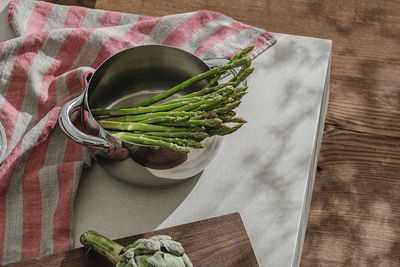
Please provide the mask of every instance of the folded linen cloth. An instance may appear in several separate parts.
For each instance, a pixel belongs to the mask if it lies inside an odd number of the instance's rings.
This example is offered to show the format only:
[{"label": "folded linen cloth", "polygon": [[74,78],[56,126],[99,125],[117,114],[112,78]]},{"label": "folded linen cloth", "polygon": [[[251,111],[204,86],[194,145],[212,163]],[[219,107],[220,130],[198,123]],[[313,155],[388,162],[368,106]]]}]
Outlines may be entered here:
[{"label": "folded linen cloth", "polygon": [[275,39],[264,30],[252,27],[212,11],[200,11],[161,17],[155,17],[91,9],[74,6],[63,6],[40,1],[26,0],[12,0],[9,8],[8,21],[18,38],[0,43],[0,119],[6,131],[7,141],[6,157],[0,168],[0,263],[5,264],[12,262],[57,252],[71,248],[71,214],[76,191],[83,167],[91,162],[87,150],[66,137],[58,127],[57,120],[61,106],[77,94],[81,93],[87,84],[87,79],[104,60],[115,53],[133,46],[148,44],[163,44],[182,48],[202,58],[218,57],[229,58],[246,46],[254,43],[256,47],[249,57],[254,58],[275,43]]}]

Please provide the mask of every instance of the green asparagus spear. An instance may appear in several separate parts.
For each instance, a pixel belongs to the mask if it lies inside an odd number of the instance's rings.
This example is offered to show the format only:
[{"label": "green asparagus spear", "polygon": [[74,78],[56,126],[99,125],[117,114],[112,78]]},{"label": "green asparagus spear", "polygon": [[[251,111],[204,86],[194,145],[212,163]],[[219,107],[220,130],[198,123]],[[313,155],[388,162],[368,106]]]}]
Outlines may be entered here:
[{"label": "green asparagus spear", "polygon": [[91,110],[92,115],[97,116],[104,116],[102,115],[115,116],[130,115],[143,114],[156,112],[160,112],[169,111],[185,105],[188,103],[182,102],[173,104],[161,106],[137,107],[135,108],[113,109],[103,109],[99,108]]},{"label": "green asparagus spear", "polygon": [[204,104],[215,105],[223,101],[223,97],[220,96],[209,99],[204,100],[196,103],[192,103],[182,106],[178,108],[174,109],[174,111],[191,111],[199,107]]},{"label": "green asparagus spear", "polygon": [[246,96],[247,92],[243,92],[243,91],[241,92],[235,92],[231,97],[233,101],[234,103],[234,101],[238,101],[242,99],[245,94]]},{"label": "green asparagus spear", "polygon": [[242,73],[239,72],[237,75],[232,78],[229,82],[235,82],[237,86],[251,74],[254,70],[253,66],[248,68],[244,69]]},{"label": "green asparagus spear", "polygon": [[172,123],[160,123],[160,125],[167,126],[175,126],[194,127],[200,126],[209,127],[215,127],[221,123],[222,123],[222,120],[218,118],[214,118],[212,119],[196,120],[192,120],[180,122]]},{"label": "green asparagus spear", "polygon": [[181,146],[186,146],[196,148],[202,148],[205,146],[199,142],[190,139],[176,138],[171,138],[159,136],[155,136],[142,134],[126,133],[132,136],[138,137],[142,137],[151,139],[160,140],[167,142],[174,143]]},{"label": "green asparagus spear", "polygon": [[123,122],[109,121],[101,120],[97,122],[104,128],[107,129],[115,130],[130,131],[142,131],[163,132],[189,132],[193,130],[197,130],[198,129],[171,127],[163,126],[143,123],[137,122]]},{"label": "green asparagus spear", "polygon": [[[254,49],[255,46],[253,45],[251,45],[245,48],[233,57],[232,58],[229,62],[232,62],[236,60],[240,59],[244,57],[250,52]],[[222,73],[220,73],[215,75],[212,79],[205,87],[206,88],[208,88],[214,86],[222,76],[223,75],[227,72],[226,71]]]},{"label": "green asparagus spear", "polygon": [[225,87],[230,86],[234,86],[237,84],[233,82],[231,83],[227,82],[229,83],[226,83],[214,86],[214,87],[205,88],[199,91],[197,91],[187,95],[181,97],[181,99],[184,99],[197,96],[201,96],[209,94],[217,91]]},{"label": "green asparagus spear", "polygon": [[150,118],[140,121],[142,123],[152,124],[159,123],[166,123],[168,122],[173,123],[177,123],[187,121],[191,118],[189,116],[183,117],[162,116],[161,116],[158,117]]},{"label": "green asparagus spear", "polygon": [[120,132],[118,133],[112,133],[112,135],[122,140],[138,144],[149,145],[153,146],[169,148],[176,151],[184,153],[188,153],[190,151],[186,148],[173,143],[162,141],[164,140],[159,140],[143,137],[145,136],[139,136],[133,135],[127,132]]},{"label": "green asparagus spear", "polygon": [[239,117],[231,117],[230,116],[221,118],[223,121],[224,122],[230,122],[240,123],[244,123],[248,122],[244,119]]},{"label": "green asparagus spear", "polygon": [[229,112],[236,108],[240,105],[241,101],[234,101],[236,102],[226,104],[226,105],[220,108],[219,108],[212,110],[218,114],[224,114]]},{"label": "green asparagus spear", "polygon": [[144,135],[157,136],[173,138],[188,138],[200,141],[203,140],[209,136],[208,133],[204,132],[146,132],[136,131],[133,133],[146,134]]},{"label": "green asparagus spear", "polygon": [[201,74],[197,75],[166,91],[150,98],[133,106],[134,107],[144,107],[160,101],[178,92],[199,81],[224,71],[247,64],[251,60],[247,58],[241,58],[243,59],[236,60],[228,64],[212,69]]},{"label": "green asparagus spear", "polygon": [[238,77],[239,77],[250,67],[251,63],[251,61],[248,62],[241,67],[238,73],[229,80],[229,82],[235,82],[237,83],[235,84],[240,84],[237,82],[236,81]]},{"label": "green asparagus spear", "polygon": [[223,124],[216,128],[209,131],[209,134],[210,136],[219,135],[221,136],[233,133],[241,127],[242,127],[244,123],[239,123],[234,126],[231,127],[224,125]]},{"label": "green asparagus spear", "polygon": [[208,116],[208,114],[209,113],[200,111],[201,112],[187,112],[181,111],[183,112],[175,111],[171,111],[167,112],[157,112],[138,115],[130,115],[124,116],[112,117],[100,118],[103,120],[119,121],[126,122],[136,122],[143,121],[149,119],[163,117],[167,116],[170,117],[192,117],[199,116],[203,118]]},{"label": "green asparagus spear", "polygon": [[[193,103],[213,98],[219,96],[225,96],[230,94],[234,92],[234,87],[230,85],[229,85],[222,87],[216,91],[205,94],[200,96],[186,97],[181,97],[159,104],[160,105],[164,105],[176,103],[181,102]],[[206,88],[209,89],[211,88]]]}]

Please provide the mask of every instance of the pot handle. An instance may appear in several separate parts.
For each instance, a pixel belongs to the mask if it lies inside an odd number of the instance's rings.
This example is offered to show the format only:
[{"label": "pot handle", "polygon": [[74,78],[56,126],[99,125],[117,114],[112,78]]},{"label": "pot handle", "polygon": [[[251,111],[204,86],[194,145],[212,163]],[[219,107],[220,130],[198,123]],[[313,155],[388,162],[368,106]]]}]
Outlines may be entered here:
[{"label": "pot handle", "polygon": [[[228,59],[220,58],[212,58],[208,59],[204,59],[203,61],[211,68],[213,68],[221,66],[226,64],[230,61]],[[232,69],[229,71],[233,74],[231,75],[235,75],[239,72],[240,68],[238,67],[233,69]],[[240,84],[242,87],[247,85],[247,79],[244,79]]]},{"label": "pot handle", "polygon": [[83,98],[84,100],[84,94],[80,94],[80,95],[64,104],[60,111],[60,115],[58,121],[60,127],[63,132],[70,138],[76,142],[82,145],[95,149],[99,150],[104,153],[111,154],[115,147],[110,143],[106,140],[100,137],[89,135],[81,131],[74,126],[71,120],[72,113],[82,108]]}]

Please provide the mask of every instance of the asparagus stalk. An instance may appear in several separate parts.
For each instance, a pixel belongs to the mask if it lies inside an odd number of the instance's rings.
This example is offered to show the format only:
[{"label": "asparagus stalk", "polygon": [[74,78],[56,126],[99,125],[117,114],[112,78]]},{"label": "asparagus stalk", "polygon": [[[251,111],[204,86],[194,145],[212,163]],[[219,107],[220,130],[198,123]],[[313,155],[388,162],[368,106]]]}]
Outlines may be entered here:
[{"label": "asparagus stalk", "polygon": [[223,102],[226,98],[222,97],[218,98],[215,98],[214,101],[207,103],[202,104],[196,108],[192,109],[192,111],[202,111],[200,110],[206,111],[210,110],[217,106],[219,104]]},{"label": "asparagus stalk", "polygon": [[221,136],[233,133],[234,132],[243,126],[244,123],[239,123],[234,126],[230,127],[226,125],[221,125],[217,128],[210,130],[209,133],[210,136],[219,135]]},{"label": "asparagus stalk", "polygon": [[224,122],[230,122],[240,123],[244,123],[248,122],[244,119],[240,117],[231,117],[230,116],[221,118],[223,121]]},{"label": "asparagus stalk", "polygon": [[[248,62],[241,67],[238,73],[229,80],[229,82],[236,82],[237,78],[243,74],[245,70],[249,68],[251,64],[251,61]],[[238,84],[237,82],[236,84]]]},{"label": "asparagus stalk", "polygon": [[216,104],[220,103],[224,99],[220,96],[212,98],[201,101],[200,101],[196,103],[191,103],[174,109],[174,111],[191,111],[195,109],[196,109],[202,105],[207,104],[210,106],[216,105]]},{"label": "asparagus stalk", "polygon": [[181,97],[181,99],[183,99],[197,96],[201,96],[209,94],[217,91],[225,87],[230,86],[234,86],[237,84],[233,82],[231,83],[230,82],[222,84],[207,88],[203,88],[202,90],[198,91],[192,93]]},{"label": "asparagus stalk", "polygon": [[249,45],[251,46],[248,46],[242,50],[234,56],[232,57],[231,61],[234,60],[236,60],[244,57],[248,55],[248,53],[249,53],[253,50],[255,46],[253,45]]},{"label": "asparagus stalk", "polygon": [[122,140],[138,144],[148,145],[168,148],[178,152],[187,153],[190,151],[186,148],[170,142],[166,142],[162,140],[159,140],[148,138],[143,135],[134,135],[130,133],[126,132],[119,132],[117,133],[112,133],[112,135]]},{"label": "asparagus stalk", "polygon": [[[232,62],[236,60],[240,59],[244,57],[250,52],[254,49],[255,46],[253,45],[251,45],[245,48],[233,57],[232,58],[229,62]],[[211,80],[205,87],[206,88],[208,88],[214,86],[222,76],[223,75],[227,72],[226,71],[222,73],[220,73],[215,75]]]},{"label": "asparagus stalk", "polygon": [[[218,89],[217,91],[210,92],[210,93],[198,96],[186,97],[180,97],[158,105],[163,105],[181,102],[184,101],[182,102],[192,103],[209,99],[220,95],[223,96],[232,93],[234,89],[234,87],[230,85],[228,85]],[[211,88],[206,88],[209,89]]]},{"label": "asparagus stalk", "polygon": [[231,111],[236,108],[240,105],[241,101],[234,101],[236,102],[226,104],[225,106],[212,110],[218,114],[225,114]]},{"label": "asparagus stalk", "polygon": [[207,117],[209,113],[205,112],[188,112],[170,111],[168,112],[160,112],[150,113],[138,115],[130,115],[124,116],[112,117],[100,118],[103,120],[119,121],[124,122],[137,122],[142,121],[153,118],[166,117],[164,116],[171,117],[195,117],[193,116]]},{"label": "asparagus stalk", "polygon": [[190,119],[194,120],[207,119],[216,118],[218,116],[216,112],[212,111],[209,111],[204,114],[206,115],[196,115],[191,117]]},{"label": "asparagus stalk", "polygon": [[158,136],[154,136],[142,134],[137,134],[125,132],[126,134],[127,135],[139,137],[149,138],[150,139],[161,140],[167,142],[174,143],[181,146],[186,146],[196,148],[202,148],[205,146],[199,142],[189,139],[177,138],[173,138]]},{"label": "asparagus stalk", "polygon": [[209,136],[207,132],[202,131],[196,132],[146,132],[136,131],[133,133],[146,134],[144,135],[157,136],[173,138],[181,138],[192,139],[200,141],[203,140]]},{"label": "asparagus stalk", "polygon": [[193,127],[202,126],[210,128],[218,126],[221,122],[222,124],[222,120],[218,118],[212,118],[214,119],[196,120],[192,120],[174,123],[162,123],[159,125],[168,126],[176,126]]},{"label": "asparagus stalk", "polygon": [[246,96],[247,92],[235,92],[231,97],[233,101],[238,101],[242,99],[245,94]]},{"label": "asparagus stalk", "polygon": [[191,118],[189,116],[181,117],[163,116],[164,117],[159,116],[159,117],[150,118],[140,121],[142,123],[152,124],[157,123],[166,123],[168,122],[173,123],[177,123],[185,121],[187,121]]},{"label": "asparagus stalk", "polygon": [[92,115],[97,116],[102,116],[104,115],[113,116],[131,115],[142,114],[169,111],[185,105],[189,103],[182,102],[178,102],[180,103],[175,103],[167,105],[160,106],[138,107],[134,108],[114,109],[103,109],[99,108],[91,110]]},{"label": "asparagus stalk", "polygon": [[193,130],[198,130],[198,129],[171,127],[163,126],[144,123],[138,122],[123,122],[109,121],[101,120],[97,122],[104,128],[107,129],[115,130],[130,131],[143,131],[164,132],[189,132]]},{"label": "asparagus stalk", "polygon": [[134,107],[143,107],[148,106],[156,102],[158,102],[178,92],[199,81],[224,71],[247,64],[251,60],[247,58],[241,58],[243,59],[236,60],[226,65],[215,68],[193,77],[164,92],[154,96],[148,99],[133,106]]},{"label": "asparagus stalk", "polygon": [[[242,73],[241,74],[239,70],[239,73],[237,75],[232,78],[229,82],[235,82],[236,86],[237,86],[251,74],[254,70],[253,66],[248,68],[244,69]],[[241,70],[242,72],[242,69]]]},{"label": "asparagus stalk", "polygon": [[158,104],[157,106],[160,106],[172,104],[182,102],[191,103],[200,101],[205,100],[205,97],[195,97],[185,98],[179,97],[181,98],[178,98],[171,100],[170,101]]}]

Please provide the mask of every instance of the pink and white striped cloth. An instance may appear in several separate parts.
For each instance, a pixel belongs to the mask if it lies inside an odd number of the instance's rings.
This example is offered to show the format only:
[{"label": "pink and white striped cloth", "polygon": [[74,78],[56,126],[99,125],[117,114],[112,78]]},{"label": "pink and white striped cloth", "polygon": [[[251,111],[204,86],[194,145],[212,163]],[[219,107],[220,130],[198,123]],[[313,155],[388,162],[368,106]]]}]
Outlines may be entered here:
[{"label": "pink and white striped cloth", "polygon": [[202,58],[217,57],[229,58],[249,44],[255,44],[256,48],[250,57],[255,57],[275,43],[274,38],[264,30],[252,27],[215,12],[209,11],[202,11],[159,17],[154,17],[83,8],[74,6],[62,6],[39,1],[27,0],[12,0],[9,9],[9,23],[18,38],[0,43],[0,119],[6,131],[7,141],[6,158],[0,167],[0,263],[4,264],[70,249],[71,245],[71,217],[74,198],[83,166],[90,164],[90,158],[86,150],[63,135],[57,124],[60,107],[74,96],[82,92],[87,83],[87,77],[107,58],[117,52],[133,46],[156,43],[179,47]]}]

